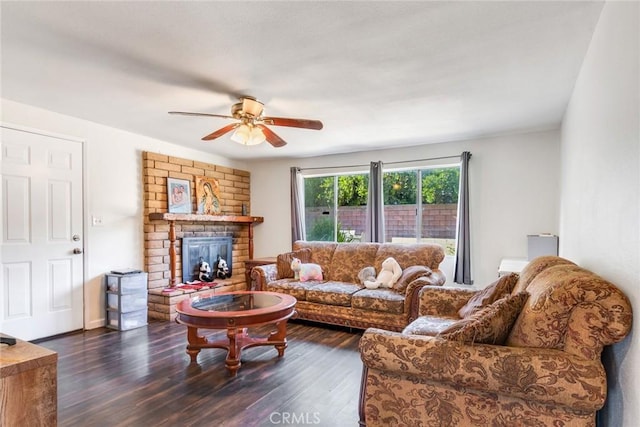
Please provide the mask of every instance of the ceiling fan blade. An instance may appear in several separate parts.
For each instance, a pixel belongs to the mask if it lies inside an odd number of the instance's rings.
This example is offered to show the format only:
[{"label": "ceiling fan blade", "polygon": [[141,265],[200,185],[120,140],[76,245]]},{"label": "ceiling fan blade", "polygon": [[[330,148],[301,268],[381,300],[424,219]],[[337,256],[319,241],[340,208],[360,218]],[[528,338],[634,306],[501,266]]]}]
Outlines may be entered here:
[{"label": "ceiling fan blade", "polygon": [[269,124],[277,126],[281,126],[321,130],[323,126],[322,122],[317,120],[301,119],[290,118],[268,117],[264,117],[263,120],[266,124]]},{"label": "ceiling fan blade", "polygon": [[182,115],[193,116],[197,116],[216,117],[223,118],[234,119],[234,117],[226,115],[213,114],[209,113],[187,112],[174,111],[170,111],[169,114]]},{"label": "ceiling fan blade", "polygon": [[282,147],[287,144],[287,143],[276,134],[268,128],[261,124],[255,125],[262,130],[266,138],[267,142],[268,142],[274,147]]},{"label": "ceiling fan blade", "polygon": [[202,140],[207,141],[209,141],[217,138],[233,130],[238,127],[241,123],[233,123],[219,129],[212,133],[202,138]]}]

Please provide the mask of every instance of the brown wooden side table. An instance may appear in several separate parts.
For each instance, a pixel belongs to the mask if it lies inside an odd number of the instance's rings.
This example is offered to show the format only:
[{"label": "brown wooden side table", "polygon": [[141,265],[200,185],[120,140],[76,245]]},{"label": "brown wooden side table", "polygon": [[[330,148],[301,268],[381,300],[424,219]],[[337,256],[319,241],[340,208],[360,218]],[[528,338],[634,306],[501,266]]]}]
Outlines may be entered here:
[{"label": "brown wooden side table", "polygon": [[37,425],[48,426],[56,426],[57,420],[57,353],[43,347],[21,340],[16,340],[16,344],[10,346],[0,343],[0,403],[0,426]]},{"label": "brown wooden side table", "polygon": [[276,263],[276,257],[267,257],[263,258],[251,259],[245,261],[245,275],[247,290],[255,290],[252,281],[251,276],[251,272],[254,267],[263,265],[274,264]]}]

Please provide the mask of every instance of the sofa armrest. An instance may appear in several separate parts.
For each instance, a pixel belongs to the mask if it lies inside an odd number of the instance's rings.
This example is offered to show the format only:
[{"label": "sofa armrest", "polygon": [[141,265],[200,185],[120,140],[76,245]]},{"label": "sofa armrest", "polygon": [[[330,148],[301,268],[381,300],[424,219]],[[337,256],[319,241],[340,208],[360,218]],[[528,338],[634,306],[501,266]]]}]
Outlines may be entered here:
[{"label": "sofa armrest", "polygon": [[266,290],[267,283],[271,282],[276,280],[277,276],[277,269],[276,264],[268,264],[264,265],[258,266],[253,267],[251,274],[251,278],[256,284],[256,289],[254,290],[262,291]]},{"label": "sofa armrest", "polygon": [[478,290],[456,287],[443,286],[435,287],[432,286],[422,289],[419,295],[419,316],[425,315],[441,317],[450,317],[457,318],[459,309],[467,303],[468,301]]},{"label": "sofa armrest", "polygon": [[426,286],[434,286],[432,287],[442,286],[446,280],[446,278],[440,270],[436,270],[427,276],[421,276],[409,283],[405,291],[405,313],[409,313],[408,322],[409,323],[416,319],[419,315],[419,308],[420,300],[419,295],[422,289]]},{"label": "sofa armrest", "polygon": [[579,410],[590,411],[598,410],[603,406],[606,396],[606,374],[600,361],[584,359],[557,349],[521,348],[493,345],[475,344],[471,345],[427,336],[409,335],[371,328],[365,331],[359,344],[362,361],[367,368],[416,379],[426,380],[431,383],[443,383],[456,388],[472,389],[486,393],[493,393],[553,405],[562,405]]}]

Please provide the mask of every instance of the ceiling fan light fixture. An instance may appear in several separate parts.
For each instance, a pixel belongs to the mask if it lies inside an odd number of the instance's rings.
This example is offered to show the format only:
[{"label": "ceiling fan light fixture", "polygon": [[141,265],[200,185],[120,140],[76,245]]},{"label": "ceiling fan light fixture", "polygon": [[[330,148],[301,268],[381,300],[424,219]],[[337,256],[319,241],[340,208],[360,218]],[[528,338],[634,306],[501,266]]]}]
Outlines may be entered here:
[{"label": "ceiling fan light fixture", "polygon": [[241,124],[237,129],[231,137],[231,140],[240,144],[248,146],[256,145],[260,144],[266,140],[266,137],[261,129],[257,127],[246,124]]},{"label": "ceiling fan light fixture", "polygon": [[172,111],[168,113],[192,116],[215,117],[235,120],[235,122],[227,125],[201,138],[204,141],[211,141],[233,132],[230,138],[233,141],[246,146],[260,144],[265,141],[275,148],[286,146],[286,142],[267,126],[279,126],[308,129],[319,130],[323,128],[323,123],[317,120],[283,117],[265,117],[264,104],[252,96],[241,96],[237,102],[231,106],[231,116],[211,113],[203,113],[176,111]]},{"label": "ceiling fan light fixture", "polygon": [[265,141],[266,137],[263,132],[259,127],[254,127],[251,131],[250,143],[247,143],[247,145],[257,145]]},{"label": "ceiling fan light fixture", "polygon": [[242,101],[242,109],[244,113],[250,115],[254,117],[260,117],[263,111],[263,104],[255,99],[249,97],[245,97]]},{"label": "ceiling fan light fixture", "polygon": [[247,124],[243,124],[239,126],[231,137],[232,142],[233,141],[244,145],[250,139],[251,135],[251,130]]}]

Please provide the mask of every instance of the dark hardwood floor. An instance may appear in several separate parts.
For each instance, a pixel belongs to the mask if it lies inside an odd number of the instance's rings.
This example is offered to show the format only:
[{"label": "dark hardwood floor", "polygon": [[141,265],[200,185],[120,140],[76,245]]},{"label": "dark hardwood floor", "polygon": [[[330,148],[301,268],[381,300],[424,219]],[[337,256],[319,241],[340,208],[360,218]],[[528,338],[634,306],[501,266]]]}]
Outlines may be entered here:
[{"label": "dark hardwood floor", "polygon": [[[362,332],[298,322],[288,322],[288,345],[284,358],[278,359],[276,348],[264,346],[247,349],[242,353],[242,365],[236,378],[230,378],[224,366],[226,351],[219,349],[203,349],[199,355],[197,364],[191,364],[186,351],[186,327],[172,322],[152,322],[147,327],[119,332],[103,328],[41,341],[39,345],[58,352],[58,426],[275,426],[313,425],[338,427],[358,425],[358,397],[362,366],[357,347]],[[263,327],[251,332],[262,334],[270,332],[273,327]],[[206,331],[224,337],[224,331]]]}]

